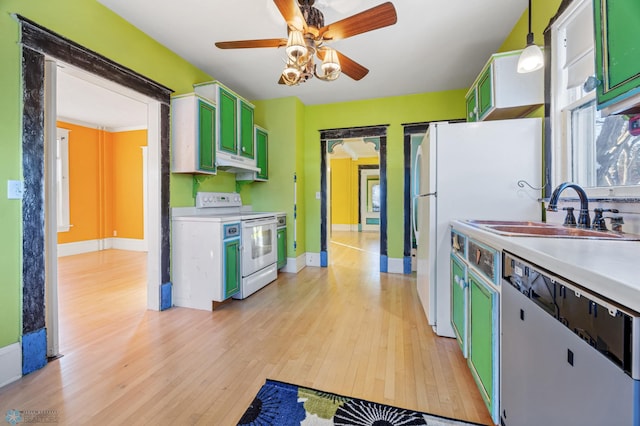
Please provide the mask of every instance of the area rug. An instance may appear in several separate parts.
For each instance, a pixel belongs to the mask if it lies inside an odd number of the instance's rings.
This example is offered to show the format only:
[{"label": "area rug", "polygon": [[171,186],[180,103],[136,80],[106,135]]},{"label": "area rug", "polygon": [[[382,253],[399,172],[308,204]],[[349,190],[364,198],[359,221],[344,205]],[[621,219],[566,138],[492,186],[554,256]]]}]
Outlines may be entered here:
[{"label": "area rug", "polygon": [[314,426],[328,426],[333,425],[348,426],[403,426],[407,425],[452,426],[479,425],[475,423],[470,423],[420,412],[413,411],[339,395],[273,380],[267,379],[255,398],[238,423],[239,426],[291,426],[295,425]]}]

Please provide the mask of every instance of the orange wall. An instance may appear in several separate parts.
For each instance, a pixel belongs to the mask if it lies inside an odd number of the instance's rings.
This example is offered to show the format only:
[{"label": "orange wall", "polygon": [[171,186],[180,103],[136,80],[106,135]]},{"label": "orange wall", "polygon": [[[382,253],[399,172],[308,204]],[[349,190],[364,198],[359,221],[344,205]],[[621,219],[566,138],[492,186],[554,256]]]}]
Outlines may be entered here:
[{"label": "orange wall", "polygon": [[147,146],[147,131],[143,130],[113,133],[114,174],[113,178],[114,200],[113,212],[114,216],[114,229],[117,233],[118,238],[144,239],[143,184],[143,156],[141,146]]},{"label": "orange wall", "polygon": [[140,147],[147,144],[146,130],[114,133],[58,121],[57,126],[69,130],[69,188],[70,222],[72,226],[69,232],[58,232],[58,243],[68,243],[113,237],[115,230],[119,238],[143,239],[142,194],[142,156]]}]

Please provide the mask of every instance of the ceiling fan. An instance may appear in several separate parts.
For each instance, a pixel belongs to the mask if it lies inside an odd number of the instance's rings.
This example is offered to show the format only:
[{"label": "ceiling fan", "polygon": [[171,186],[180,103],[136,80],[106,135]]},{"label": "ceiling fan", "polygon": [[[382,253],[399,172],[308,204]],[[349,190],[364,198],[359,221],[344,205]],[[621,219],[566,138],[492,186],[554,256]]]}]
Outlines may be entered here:
[{"label": "ceiling fan", "polygon": [[[329,47],[325,43],[346,38],[395,24],[397,20],[395,8],[391,2],[384,3],[331,24],[325,26],[323,13],[314,6],[315,0],[273,0],[288,25],[288,38],[281,38],[216,42],[218,48],[224,49],[284,47],[287,55],[285,68],[279,80],[279,84],[296,85],[306,81],[314,76],[325,81],[332,81],[338,78],[341,72],[357,81],[367,75],[368,69],[341,53]],[[314,63],[314,55],[322,61],[319,74]]]}]

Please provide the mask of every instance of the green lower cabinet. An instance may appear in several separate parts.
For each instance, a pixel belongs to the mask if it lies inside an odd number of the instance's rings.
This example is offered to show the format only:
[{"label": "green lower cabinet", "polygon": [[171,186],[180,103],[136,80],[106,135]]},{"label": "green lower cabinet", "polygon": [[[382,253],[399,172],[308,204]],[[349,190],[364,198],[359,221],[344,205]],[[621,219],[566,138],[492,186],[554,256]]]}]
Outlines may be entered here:
[{"label": "green lower cabinet", "polygon": [[225,299],[237,293],[240,289],[241,278],[240,263],[240,238],[224,241],[224,269],[223,273],[224,279],[224,295]]},{"label": "green lower cabinet", "polygon": [[468,298],[467,269],[466,265],[458,259],[457,255],[451,254],[451,295],[452,325],[461,349],[465,358],[468,356],[468,341],[467,334],[468,312]]},{"label": "green lower cabinet", "polygon": [[470,296],[469,317],[469,352],[468,361],[471,371],[494,422],[498,425],[499,419],[498,407],[499,403],[498,395],[499,379],[499,341],[497,332],[499,324],[498,309],[498,292],[472,271],[468,271],[468,279]]},{"label": "green lower cabinet", "polygon": [[[597,88],[597,98],[598,108],[611,107],[627,98],[640,94],[640,46],[638,42],[640,35],[640,2],[636,0],[594,0],[595,57],[596,71],[596,76],[600,83]],[[611,112],[615,113],[622,109],[613,107]]]},{"label": "green lower cabinet", "polygon": [[286,228],[282,228],[277,230],[277,268],[280,269],[286,265],[287,261],[287,235]]}]

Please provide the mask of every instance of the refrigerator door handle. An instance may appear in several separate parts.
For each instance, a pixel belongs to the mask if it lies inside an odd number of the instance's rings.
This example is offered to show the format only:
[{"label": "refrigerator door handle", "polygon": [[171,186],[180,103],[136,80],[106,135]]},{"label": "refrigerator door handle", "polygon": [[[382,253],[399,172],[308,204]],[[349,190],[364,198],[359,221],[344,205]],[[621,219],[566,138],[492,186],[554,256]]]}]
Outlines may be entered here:
[{"label": "refrigerator door handle", "polygon": [[413,231],[416,241],[419,241],[419,233],[417,221],[418,221],[418,206],[417,199],[419,198],[422,188],[420,188],[420,181],[421,177],[420,175],[422,172],[421,167],[422,147],[421,145],[417,147],[416,155],[414,161],[414,172],[413,191],[414,189],[413,205],[411,210]]}]

